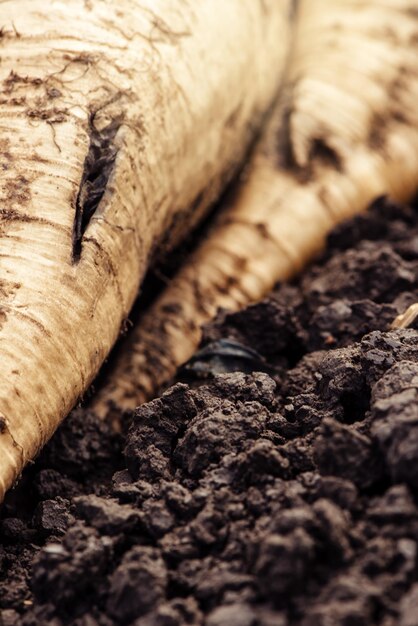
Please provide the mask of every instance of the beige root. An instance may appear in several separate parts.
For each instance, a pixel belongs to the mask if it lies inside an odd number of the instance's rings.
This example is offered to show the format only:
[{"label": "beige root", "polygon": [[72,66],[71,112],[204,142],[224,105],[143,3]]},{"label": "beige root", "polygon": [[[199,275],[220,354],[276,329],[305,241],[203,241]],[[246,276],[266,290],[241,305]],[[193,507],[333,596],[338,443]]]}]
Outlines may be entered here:
[{"label": "beige root", "polygon": [[284,95],[234,200],[222,210],[218,224],[140,322],[115,364],[107,384],[94,399],[93,407],[103,416],[113,409],[130,409],[153,395],[193,353],[201,337],[201,326],[215,315],[219,307],[235,310],[263,296],[276,282],[294,276],[324,245],[327,233],[339,222],[365,209],[376,197],[387,194],[400,201],[408,200],[416,191],[418,184],[418,111],[415,104],[418,97],[418,16],[414,1],[402,0],[301,0],[299,10],[297,33]]},{"label": "beige root", "polygon": [[168,249],[196,224],[241,163],[278,88],[287,41],[284,35],[291,18],[291,0],[126,0],[106,2],[95,0],[58,0],[47,7],[41,0],[3,0],[0,4],[0,63],[1,231],[0,276],[0,500],[19,475],[25,463],[34,457],[88,386],[115,341],[132,304],[146,268],[159,251]]},{"label": "beige root", "polygon": [[418,303],[414,303],[409,306],[405,312],[397,316],[393,322],[391,326],[394,329],[401,329],[409,327],[410,325],[414,323],[418,316]]}]

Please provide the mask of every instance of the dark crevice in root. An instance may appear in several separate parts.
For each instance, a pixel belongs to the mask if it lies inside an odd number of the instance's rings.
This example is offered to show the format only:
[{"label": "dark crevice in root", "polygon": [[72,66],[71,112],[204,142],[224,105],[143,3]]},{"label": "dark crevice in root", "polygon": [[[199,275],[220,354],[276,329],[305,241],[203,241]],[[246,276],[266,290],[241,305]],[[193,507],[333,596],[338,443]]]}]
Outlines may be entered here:
[{"label": "dark crevice in root", "polygon": [[297,165],[293,149],[290,125],[292,111],[290,107],[285,107],[282,118],[282,122],[277,133],[277,143],[276,147],[277,167],[288,170],[297,168]]},{"label": "dark crevice in root", "polygon": [[327,143],[326,139],[321,137],[317,137],[312,140],[310,152],[310,156],[311,160],[316,160],[321,161],[325,165],[332,167],[341,173],[342,169],[342,164],[341,159],[337,152]]},{"label": "dark crevice in root", "polygon": [[83,236],[92,217],[97,209],[104,194],[113,169],[117,153],[117,149],[113,142],[122,122],[121,117],[115,120],[99,131],[95,126],[95,117],[96,113],[92,113],[89,120],[90,146],[84,164],[83,173],[76,201],[76,208],[73,233],[73,262],[77,262],[81,254]]}]

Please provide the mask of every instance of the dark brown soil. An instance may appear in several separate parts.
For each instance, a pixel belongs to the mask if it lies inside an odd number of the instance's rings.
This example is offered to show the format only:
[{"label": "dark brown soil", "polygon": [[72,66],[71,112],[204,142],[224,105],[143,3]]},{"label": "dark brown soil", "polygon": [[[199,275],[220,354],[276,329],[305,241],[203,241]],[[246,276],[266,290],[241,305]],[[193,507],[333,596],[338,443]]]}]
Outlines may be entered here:
[{"label": "dark brown soil", "polygon": [[380,201],[368,212],[333,231],[326,254],[296,284],[279,286],[270,298],[237,314],[223,314],[205,331],[204,348],[180,374],[181,380],[160,398],[136,410],[128,435],[117,436],[82,408],[73,413],[3,505],[0,524],[0,606],[3,626],[21,625],[130,626],[416,626],[418,618],[418,340],[417,330],[387,331],[393,318],[418,298],[418,215],[411,209]]}]

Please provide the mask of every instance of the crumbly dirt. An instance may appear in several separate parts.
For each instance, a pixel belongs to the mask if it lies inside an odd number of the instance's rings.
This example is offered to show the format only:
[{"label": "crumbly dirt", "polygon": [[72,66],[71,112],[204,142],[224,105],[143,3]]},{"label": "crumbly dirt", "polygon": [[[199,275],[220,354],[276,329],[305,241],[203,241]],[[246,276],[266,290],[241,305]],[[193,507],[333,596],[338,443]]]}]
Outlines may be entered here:
[{"label": "crumbly dirt", "polygon": [[279,286],[269,298],[236,314],[223,313],[204,331],[204,348],[179,375],[180,381],[159,398],[124,417],[131,423],[129,431],[118,436],[84,409],[75,410],[3,505],[0,521],[0,604],[2,625],[87,626],[416,626],[418,621],[418,335],[415,329],[388,331],[392,319],[418,298],[418,217],[415,211],[380,199],[369,212],[337,228],[330,237],[327,252],[297,283]]}]

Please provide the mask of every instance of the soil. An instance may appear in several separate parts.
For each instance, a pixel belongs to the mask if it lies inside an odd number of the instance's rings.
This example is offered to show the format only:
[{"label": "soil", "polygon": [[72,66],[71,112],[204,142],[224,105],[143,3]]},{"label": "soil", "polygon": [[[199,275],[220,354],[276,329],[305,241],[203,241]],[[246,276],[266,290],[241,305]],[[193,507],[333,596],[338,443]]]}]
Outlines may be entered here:
[{"label": "soil", "polygon": [[381,199],[367,213],[337,228],[330,236],[326,253],[293,284],[279,285],[269,298],[236,314],[223,313],[205,330],[203,348],[180,373],[178,382],[163,395],[124,418],[130,429],[118,435],[83,407],[75,410],[3,505],[0,522],[0,605],[2,626],[64,626],[184,626],[417,626],[418,609],[418,335],[415,329],[388,331],[393,318],[418,298],[418,217],[415,211]]}]

